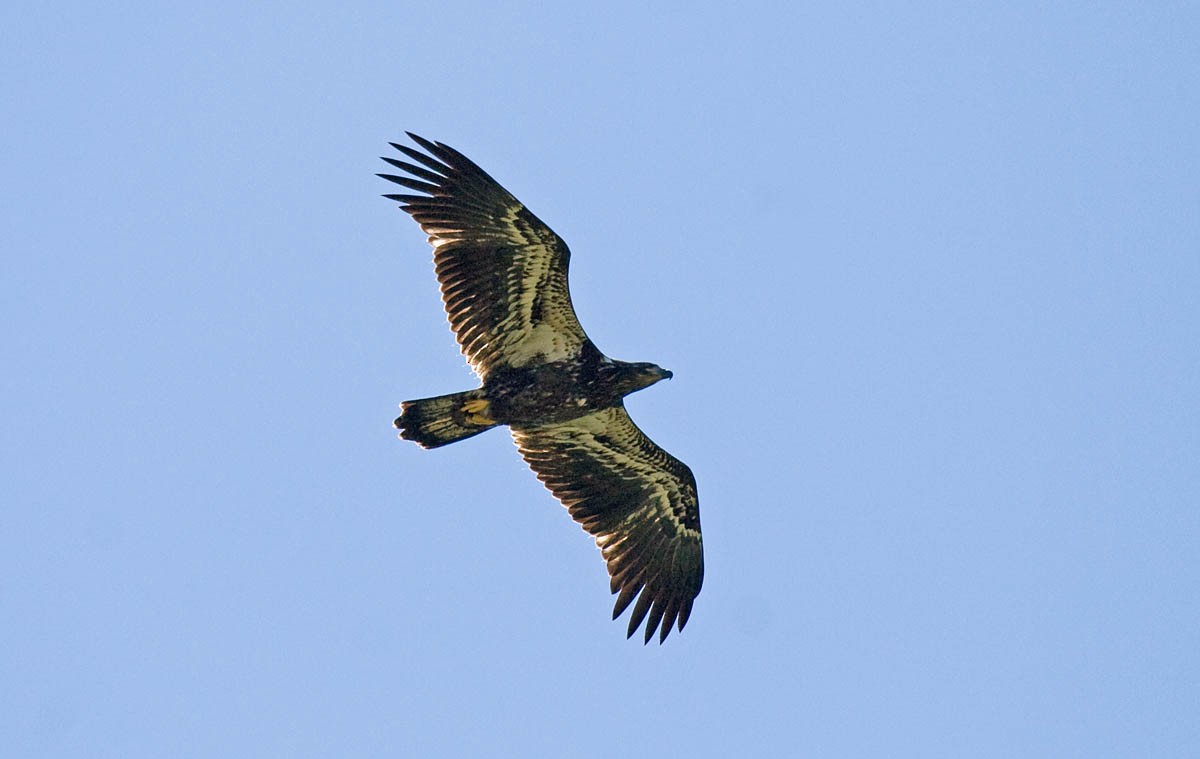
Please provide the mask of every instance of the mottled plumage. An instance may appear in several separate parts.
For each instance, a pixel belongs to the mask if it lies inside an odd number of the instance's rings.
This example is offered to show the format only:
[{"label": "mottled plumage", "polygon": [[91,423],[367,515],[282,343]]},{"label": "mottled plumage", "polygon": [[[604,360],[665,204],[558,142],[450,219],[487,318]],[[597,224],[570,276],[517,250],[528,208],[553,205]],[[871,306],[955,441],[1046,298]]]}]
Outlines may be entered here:
[{"label": "mottled plumage", "polygon": [[493,179],[455,149],[408,134],[425,152],[408,146],[392,144],[412,162],[383,158],[405,175],[380,174],[386,179],[422,194],[387,194],[420,224],[434,249],[435,269],[452,329],[468,361],[483,382],[479,389],[404,403],[396,424],[403,437],[431,449],[475,435],[497,425],[508,425],[520,452],[544,484],[597,543],[606,562],[616,600],[614,619],[632,604],[629,636],[645,622],[645,642],[658,630],[660,643],[675,625],[682,631],[704,578],[696,482],[689,468],[644,436],[625,411],[622,397],[672,375],[654,364],[616,361],[604,356],[586,336],[574,312],[568,289],[569,250],[562,240]]}]

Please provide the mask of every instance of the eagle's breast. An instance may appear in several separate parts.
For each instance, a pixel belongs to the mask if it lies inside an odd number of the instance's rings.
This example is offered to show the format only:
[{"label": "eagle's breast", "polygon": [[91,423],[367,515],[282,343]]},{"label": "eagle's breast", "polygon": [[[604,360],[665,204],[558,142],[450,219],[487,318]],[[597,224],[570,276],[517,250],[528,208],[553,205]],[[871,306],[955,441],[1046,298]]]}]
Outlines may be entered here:
[{"label": "eagle's breast", "polygon": [[484,386],[491,405],[492,414],[497,421],[518,426],[553,423],[571,420],[619,403],[621,396],[607,379],[606,373],[600,370],[598,356],[586,351],[567,359],[524,366],[498,368],[490,372]]}]

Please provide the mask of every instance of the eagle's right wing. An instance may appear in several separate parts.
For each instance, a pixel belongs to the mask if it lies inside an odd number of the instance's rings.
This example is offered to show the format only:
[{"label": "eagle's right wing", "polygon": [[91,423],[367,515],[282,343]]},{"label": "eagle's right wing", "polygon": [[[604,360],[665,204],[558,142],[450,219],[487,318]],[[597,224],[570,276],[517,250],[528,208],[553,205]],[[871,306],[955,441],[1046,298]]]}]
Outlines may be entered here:
[{"label": "eagle's right wing", "polygon": [[627,629],[630,637],[646,619],[645,642],[649,642],[661,621],[660,643],[666,638],[677,619],[679,631],[685,626],[703,581],[703,557],[696,484],[691,470],[644,435],[621,405],[561,423],[511,429],[520,452],[544,484],[565,505],[574,519],[597,540],[611,577],[610,589],[618,595],[612,618],[618,617],[637,597]]},{"label": "eagle's right wing", "polygon": [[498,366],[517,366],[569,358],[577,355],[587,338],[575,314],[568,291],[569,251],[565,242],[484,171],[452,147],[408,133],[428,154],[403,145],[392,145],[421,166],[389,158],[382,159],[410,176],[379,175],[425,195],[385,195],[401,204],[428,235],[435,252],[435,268],[451,326],[469,363],[482,378]]}]

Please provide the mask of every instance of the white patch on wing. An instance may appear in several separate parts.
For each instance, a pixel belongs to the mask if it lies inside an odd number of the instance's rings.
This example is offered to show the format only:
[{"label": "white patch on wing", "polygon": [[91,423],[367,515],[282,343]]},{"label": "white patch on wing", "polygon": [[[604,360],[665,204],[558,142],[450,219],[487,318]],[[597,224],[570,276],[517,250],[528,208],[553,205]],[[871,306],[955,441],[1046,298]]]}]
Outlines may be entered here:
[{"label": "white patch on wing", "polygon": [[508,362],[515,367],[525,366],[540,356],[546,361],[565,360],[573,355],[572,347],[567,339],[548,324],[542,323],[534,327],[518,342],[508,348]]},{"label": "white patch on wing", "polygon": [[[611,421],[618,412],[606,410],[573,420],[562,428],[561,433],[555,436],[559,444],[579,448],[617,471],[637,472],[643,477],[660,468],[647,459],[644,451],[635,440],[629,438],[630,431],[613,427]],[[645,519],[647,509],[660,517],[669,520],[677,533],[699,540],[700,532],[683,524],[676,515],[672,505],[672,495],[683,498],[677,479],[660,470],[653,478],[655,490],[647,495],[647,502],[642,508],[632,511],[627,518],[627,523],[633,525]],[[614,441],[617,447],[597,441],[598,435]],[[617,438],[613,436],[619,432],[626,433]]]},{"label": "white patch on wing", "polygon": [[533,325],[533,302],[549,277],[554,261],[536,235],[531,236],[518,216],[523,207],[520,203],[504,208],[504,215],[498,219],[499,226],[505,230],[507,241],[518,247],[518,264],[509,271],[507,286],[509,292],[514,298],[507,318],[497,324],[497,332],[504,336],[506,362],[515,367],[527,365],[540,356],[552,360],[570,357],[568,341],[546,324]]},{"label": "white patch on wing", "polygon": [[514,268],[512,275],[516,282],[510,282],[517,297],[503,331],[517,338],[506,350],[510,365],[517,367],[529,364],[540,356],[546,361],[563,360],[573,355],[573,341],[546,323],[533,324],[533,309],[535,297],[546,297],[545,286],[556,260],[543,242],[517,216],[524,207],[519,204],[507,209],[503,222],[511,233],[511,239],[533,255],[521,255],[521,266]]},{"label": "white patch on wing", "polygon": [[[485,232],[479,235],[450,222],[428,222],[423,225],[435,250],[452,243],[466,243],[472,246],[503,246],[514,256],[502,276],[506,308],[501,319],[492,324],[472,324],[468,316],[460,325],[469,337],[473,331],[483,330],[489,339],[487,356],[477,344],[480,334],[466,341],[460,333],[460,344],[472,346],[468,357],[474,367],[478,361],[485,371],[491,363],[502,362],[514,367],[523,367],[541,361],[565,360],[575,355],[586,338],[574,320],[566,290],[564,272],[558,271],[561,253],[557,248],[558,242],[552,231],[524,216],[524,206],[510,197],[511,202],[495,209]],[[535,323],[535,304],[540,300],[541,313]],[[464,305],[459,311],[466,314],[470,305]]]}]

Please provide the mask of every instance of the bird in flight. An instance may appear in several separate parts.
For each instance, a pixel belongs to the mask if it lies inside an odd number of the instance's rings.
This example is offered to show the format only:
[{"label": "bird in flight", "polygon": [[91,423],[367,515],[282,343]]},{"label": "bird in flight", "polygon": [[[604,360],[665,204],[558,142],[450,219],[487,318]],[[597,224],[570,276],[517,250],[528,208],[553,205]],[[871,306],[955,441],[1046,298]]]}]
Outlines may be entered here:
[{"label": "bird in flight", "polygon": [[658,630],[660,644],[675,625],[682,631],[703,583],[703,557],[696,482],[690,469],[647,437],[634,423],[623,405],[623,397],[673,375],[655,364],[626,362],[608,358],[588,339],[575,313],[568,291],[569,249],[563,240],[482,169],[452,147],[407,133],[420,148],[391,143],[408,160],[382,159],[403,173],[378,175],[419,194],[387,194],[418,223],[434,250],[435,271],[452,330],[468,362],[482,382],[476,389],[402,403],[395,425],[403,438],[432,449],[474,436],[496,426],[507,425],[523,458],[570,514],[595,540],[607,565],[616,619],[632,604],[627,634],[630,638],[645,621],[644,643]]}]

